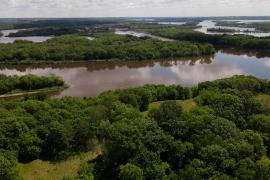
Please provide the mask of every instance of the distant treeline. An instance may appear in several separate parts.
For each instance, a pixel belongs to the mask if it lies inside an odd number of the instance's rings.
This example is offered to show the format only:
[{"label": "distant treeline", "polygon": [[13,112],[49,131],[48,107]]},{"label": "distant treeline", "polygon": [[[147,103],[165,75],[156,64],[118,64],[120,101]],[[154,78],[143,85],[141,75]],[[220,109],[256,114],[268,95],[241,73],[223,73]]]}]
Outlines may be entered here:
[{"label": "distant treeline", "polygon": [[0,92],[1,96],[3,94],[9,93],[13,91],[23,91],[36,90],[46,88],[63,86],[64,85],[64,81],[60,78],[56,76],[42,77],[37,76],[33,75],[13,76],[8,76],[0,74]]},{"label": "distant treeline", "polygon": [[21,30],[15,33],[11,33],[7,36],[12,37],[19,37],[36,36],[57,36],[71,34],[75,34],[80,32],[75,28],[68,28],[62,27],[64,28],[49,27],[45,27],[47,28],[30,29],[25,30]]},{"label": "distant treeline", "polygon": [[14,23],[14,28],[17,29],[35,28],[54,27],[73,27],[90,26],[94,25],[113,24],[117,22],[111,19],[102,18],[104,19],[96,18],[88,19],[84,18],[80,19],[81,18],[74,18],[64,19],[58,18],[60,19],[41,19],[33,21],[31,19],[18,22],[19,23]]},{"label": "distant treeline", "polygon": [[170,38],[182,41],[188,41],[200,43],[209,43],[218,46],[226,46],[243,48],[252,49],[265,50],[269,50],[270,48],[270,38],[262,38],[244,35],[210,35],[198,32],[196,32],[192,30],[183,30],[176,28],[166,28],[168,29],[156,30],[151,30],[151,33],[155,35],[162,36],[168,38]]},{"label": "distant treeline", "polygon": [[11,33],[7,36],[12,37],[18,37],[37,36],[53,36],[72,35],[91,36],[95,35],[93,34],[108,32],[112,32],[110,25],[105,25],[101,26],[96,26],[90,27],[92,26],[82,27],[78,27],[74,26],[68,27],[53,27],[33,28],[19,31],[14,33]]},{"label": "distant treeline", "polygon": [[258,22],[244,23],[240,21],[217,21],[216,25],[219,26],[233,27],[250,28],[255,28],[257,32],[262,32],[266,33],[270,32],[270,22]]},{"label": "distant treeline", "polygon": [[12,44],[0,44],[0,61],[3,62],[36,61],[83,61],[105,59],[119,59],[134,60],[153,59],[177,57],[194,56],[206,55],[213,54],[215,50],[211,44],[202,44],[186,42],[166,42],[149,38],[140,38],[108,34],[104,34],[92,40],[90,40],[85,37],[73,36],[63,36],[52,39],[42,43],[33,43],[26,41],[17,41]]},{"label": "distant treeline", "polygon": [[238,30],[232,29],[218,28],[208,28],[207,31],[209,32],[213,32],[226,33],[230,33],[241,32]]}]

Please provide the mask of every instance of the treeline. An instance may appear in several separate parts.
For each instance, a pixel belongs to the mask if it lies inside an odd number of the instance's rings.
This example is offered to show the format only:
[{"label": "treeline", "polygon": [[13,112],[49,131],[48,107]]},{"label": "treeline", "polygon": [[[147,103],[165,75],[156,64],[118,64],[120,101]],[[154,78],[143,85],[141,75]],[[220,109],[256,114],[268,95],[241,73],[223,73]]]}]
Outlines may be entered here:
[{"label": "treeline", "polygon": [[223,46],[236,47],[249,49],[268,50],[270,49],[270,38],[262,38],[245,35],[211,35],[193,31],[189,30],[187,31],[176,28],[168,28],[166,29],[159,30],[155,29],[151,30],[151,33],[155,35],[162,36],[168,38],[176,39],[182,41],[188,41],[200,43],[209,43],[216,46]]},{"label": "treeline", "polygon": [[259,22],[245,23],[238,21],[239,22],[229,21],[217,21],[216,27],[217,26],[222,26],[233,27],[250,28],[255,28],[258,33],[262,32],[266,33],[270,32],[270,23],[268,22]]},{"label": "treeline", "polygon": [[[14,33],[11,33],[7,36],[12,37],[19,37],[38,36],[53,36],[72,35],[88,36],[92,36],[95,34],[107,32],[108,33],[113,31],[112,29],[114,26],[112,25],[103,25],[101,26],[92,26],[83,27],[85,26],[79,27],[72,27],[74,26],[68,27],[53,27],[33,28],[19,31]],[[119,26],[115,25],[115,27],[115,28]]]},{"label": "treeline", "polygon": [[58,27],[74,27],[91,26],[107,24],[113,24],[117,23],[116,19],[112,19],[108,18],[109,19],[103,18],[104,19],[94,18],[67,18],[62,18],[57,19],[46,19],[30,20],[32,19],[16,22],[18,23],[14,23],[14,29],[18,29],[37,28]]},{"label": "treeline", "polygon": [[210,32],[226,33],[231,33],[240,32],[240,30],[231,29],[221,28],[207,28],[207,31]]},{"label": "treeline", "polygon": [[89,40],[85,37],[73,36],[63,36],[51,39],[42,43],[33,43],[25,41],[18,41],[12,44],[0,44],[0,62],[38,61],[84,61],[104,59],[120,59],[133,60],[154,59],[175,57],[196,56],[213,54],[214,50],[213,46],[206,44],[201,44],[185,42],[166,42],[149,38],[140,38],[124,36],[120,36],[111,34],[104,34],[99,36],[93,40]]},{"label": "treeline", "polygon": [[64,81],[60,78],[56,76],[42,77],[37,76],[33,75],[13,76],[8,76],[0,74],[0,94],[4,94],[13,92],[14,91],[23,91],[36,90],[46,88],[55,87],[59,87],[64,85]]},{"label": "treeline", "polygon": [[219,90],[226,89],[236,89],[240,91],[244,91],[246,90],[252,92],[253,94],[257,94],[261,93],[266,94],[270,94],[270,85],[269,81],[264,80],[256,78],[257,77],[247,76],[234,76],[234,77],[217,80],[213,81],[209,81],[203,82],[198,85],[198,91],[201,91],[205,89],[221,89]]},{"label": "treeline", "polygon": [[66,27],[60,28],[52,27],[49,27],[45,28],[37,28],[33,29],[21,30],[15,33],[11,33],[7,36],[12,37],[19,37],[36,36],[57,36],[70,34],[74,34],[79,33],[78,29],[76,28],[64,28]]},{"label": "treeline", "polygon": [[[147,85],[142,87],[106,92],[97,97],[82,99],[67,97],[59,99],[30,100],[0,103],[0,138],[0,157],[1,177],[5,179],[14,179],[19,176],[16,170],[16,161],[25,162],[37,159],[55,160],[64,159],[74,154],[94,149],[97,142],[103,146],[102,153],[96,160],[82,164],[76,177],[65,178],[67,179],[129,179],[133,180],[152,179],[249,179],[269,179],[270,163],[269,155],[270,145],[270,107],[264,106],[256,99],[256,95],[270,92],[270,82],[248,76],[234,76],[236,77],[209,82],[201,83],[198,87],[186,88],[179,86]],[[183,100],[193,98],[198,105],[189,111],[183,111],[183,107],[178,105],[174,100]],[[144,113],[150,102],[164,101],[161,106]]]}]

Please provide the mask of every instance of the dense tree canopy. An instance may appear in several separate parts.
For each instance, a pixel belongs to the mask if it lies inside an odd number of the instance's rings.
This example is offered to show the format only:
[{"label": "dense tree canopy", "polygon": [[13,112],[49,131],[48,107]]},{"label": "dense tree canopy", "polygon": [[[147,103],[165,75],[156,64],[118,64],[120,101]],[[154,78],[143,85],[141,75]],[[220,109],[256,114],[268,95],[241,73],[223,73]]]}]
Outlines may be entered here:
[{"label": "dense tree canopy", "polygon": [[41,89],[46,88],[55,87],[59,87],[64,85],[64,81],[60,78],[56,76],[42,77],[37,76],[33,75],[13,76],[0,75],[0,94],[4,94],[13,92],[17,90],[18,91],[24,91]]},{"label": "dense tree canopy", "polygon": [[1,179],[8,180],[13,180],[20,179],[17,171],[16,168],[17,163],[16,154],[13,153],[9,151],[3,150],[1,148],[0,153],[0,173]]},{"label": "dense tree canopy", "polygon": [[248,28],[254,28],[256,29],[255,32],[263,32],[267,33],[270,32],[270,23],[266,21],[267,22],[255,22],[247,23],[231,21],[217,21],[216,27],[217,26],[233,27]]},{"label": "dense tree canopy", "polygon": [[0,44],[0,62],[13,62],[28,61],[32,62],[39,61],[82,61],[108,59],[140,60],[145,59],[153,59],[177,57],[209,55],[214,53],[214,48],[208,44],[201,44],[185,42],[166,42],[149,38],[140,38],[108,34],[103,34],[92,40],[90,40],[85,37],[75,36],[63,36],[54,38],[42,43],[33,43],[26,41],[17,41],[11,44]]},{"label": "dense tree canopy", "polygon": [[31,29],[21,30],[15,33],[11,33],[7,36],[12,37],[19,37],[36,36],[58,36],[70,34],[78,34],[79,32],[79,30],[75,28],[69,28],[65,27],[61,28],[57,27],[48,27],[44,28],[37,28]]},{"label": "dense tree canopy", "polygon": [[[236,77],[201,83],[198,87],[186,88],[178,86],[148,85],[136,88],[104,92],[100,96],[83,99],[68,97],[53,99],[38,100],[34,98],[22,101],[0,102],[0,147],[1,151],[0,156],[1,174],[9,177],[16,176],[16,154],[18,161],[23,162],[31,161],[35,159],[57,160],[64,159],[74,154],[91,150],[98,142],[103,145],[102,153],[94,160],[82,165],[78,172],[77,179],[186,179],[269,179],[270,163],[269,153],[270,145],[269,139],[270,123],[270,107],[263,107],[256,97],[259,94],[269,94],[269,81],[263,80],[248,76],[234,76]],[[183,101],[192,98],[198,105],[187,111],[174,100]],[[147,112],[149,104],[157,101],[161,101],[159,106]],[[9,157],[1,153],[9,153]]]},{"label": "dense tree canopy", "polygon": [[176,39],[182,41],[188,41],[202,43],[209,43],[218,46],[223,46],[234,47],[250,49],[265,50],[269,50],[270,48],[270,41],[269,37],[263,38],[256,37],[245,35],[211,35],[198,32],[191,30],[187,30],[179,28],[165,28],[163,29],[156,29],[148,30],[153,34],[169,38]]}]

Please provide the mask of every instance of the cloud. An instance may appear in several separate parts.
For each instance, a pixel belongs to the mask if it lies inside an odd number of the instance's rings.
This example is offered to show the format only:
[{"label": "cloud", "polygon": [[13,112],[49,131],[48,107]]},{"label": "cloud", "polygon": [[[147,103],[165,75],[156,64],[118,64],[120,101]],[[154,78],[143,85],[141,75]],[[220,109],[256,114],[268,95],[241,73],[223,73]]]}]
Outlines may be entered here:
[{"label": "cloud", "polygon": [[89,17],[94,16],[194,16],[225,15],[269,15],[270,0],[75,0],[4,0],[0,0],[0,16],[3,17],[43,17],[54,17],[63,16],[67,17],[72,16],[85,16]]},{"label": "cloud", "polygon": [[268,60],[266,60],[265,63],[266,67],[269,67],[270,69],[270,59]]}]

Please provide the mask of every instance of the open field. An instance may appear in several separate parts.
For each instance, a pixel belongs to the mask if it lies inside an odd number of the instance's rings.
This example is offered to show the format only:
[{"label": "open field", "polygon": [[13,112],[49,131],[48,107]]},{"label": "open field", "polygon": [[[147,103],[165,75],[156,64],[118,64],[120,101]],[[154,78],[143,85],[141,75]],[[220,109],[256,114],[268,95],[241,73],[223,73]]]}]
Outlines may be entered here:
[{"label": "open field", "polygon": [[[180,106],[182,106],[183,110],[187,112],[189,111],[193,108],[197,106],[197,105],[193,99],[189,99],[191,100],[176,100],[176,103]],[[154,102],[150,104],[149,103],[148,110],[143,113],[145,114],[146,116],[148,112],[153,109],[159,108],[162,102],[165,102],[163,101],[157,101],[159,102]]]},{"label": "open field", "polygon": [[100,148],[98,148],[93,151],[90,151],[86,153],[72,157],[65,161],[58,162],[54,162],[38,160],[25,164],[20,163],[18,166],[18,170],[21,176],[26,180],[60,180],[64,177],[67,176],[71,177],[76,176],[76,174],[79,168],[81,163],[91,160],[95,159],[101,152]]},{"label": "open field", "polygon": [[255,98],[265,107],[269,107],[270,109],[270,95],[269,95],[261,94],[263,95],[259,95]]},{"label": "open field", "polygon": [[25,97],[29,97],[37,95],[39,92],[43,92],[49,95],[57,94],[59,92],[67,88],[69,86],[64,86],[62,87],[58,87],[46,88],[33,91],[22,91],[0,95],[0,100],[10,100],[19,99]]}]

